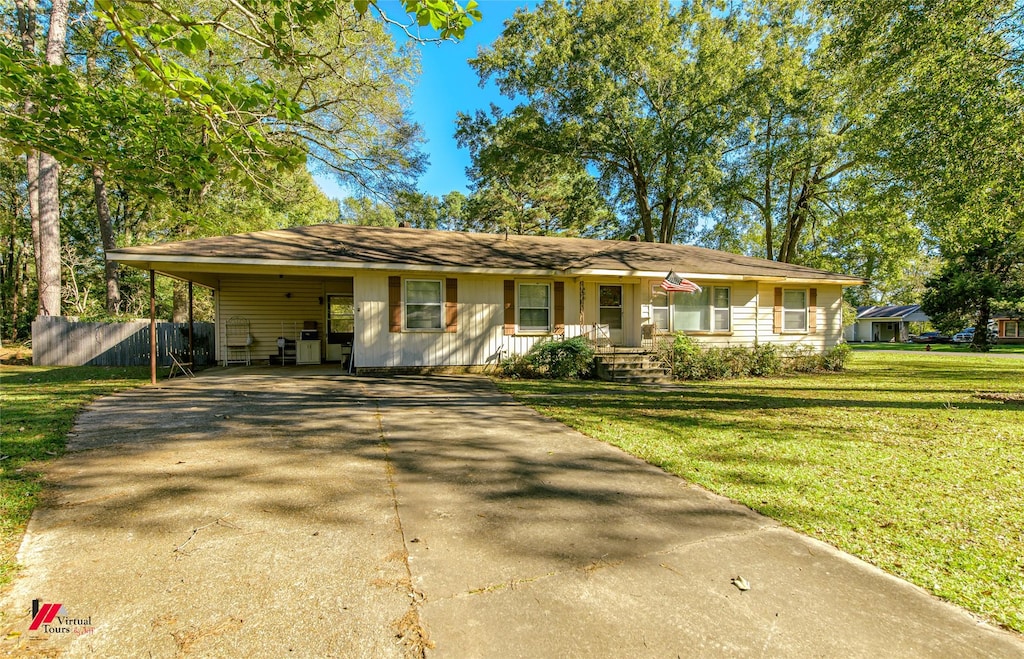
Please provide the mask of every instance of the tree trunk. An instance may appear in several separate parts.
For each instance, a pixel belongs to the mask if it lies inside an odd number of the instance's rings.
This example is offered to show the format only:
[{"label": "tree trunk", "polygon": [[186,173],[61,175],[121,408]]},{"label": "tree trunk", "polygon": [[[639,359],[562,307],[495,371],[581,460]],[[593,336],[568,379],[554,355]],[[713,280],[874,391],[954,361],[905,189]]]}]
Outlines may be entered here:
[{"label": "tree trunk", "polygon": [[[116,248],[114,237],[112,217],[110,211],[106,186],[103,171],[98,165],[93,165],[92,172],[96,209],[102,244],[104,251],[104,258],[112,250]],[[119,313],[121,299],[117,264],[105,258],[106,306],[108,313],[113,314]]]},{"label": "tree trunk", "polygon": [[173,286],[173,297],[172,322],[177,323],[184,323],[188,322],[188,296],[187,283],[175,280]]},{"label": "tree trunk", "polygon": [[39,307],[38,314],[42,316],[61,316],[61,282],[59,184],[59,163],[49,154],[39,152],[39,232],[38,236],[39,248],[38,260],[39,268],[37,273],[39,292]]},{"label": "tree trunk", "polygon": [[[116,248],[113,230],[113,223],[110,210],[106,184],[102,167],[94,163],[92,170],[94,188],[94,198],[102,245],[104,252],[104,270],[106,294],[106,309],[109,314],[114,315],[118,314],[120,309],[120,290],[117,264],[106,258],[109,252]],[[96,53],[103,29],[102,24],[97,20],[94,27],[95,44],[91,44],[86,59],[86,74],[90,84],[95,84],[96,60]]]},{"label": "tree trunk", "polygon": [[[37,274],[39,285],[39,315],[60,316],[61,292],[59,165],[52,155],[39,152],[39,270]],[[54,0],[50,14],[46,53],[46,63],[57,67],[63,63],[65,47],[69,0]]]},{"label": "tree trunk", "polygon": [[[40,272],[39,219],[39,200],[38,189],[39,167],[38,152],[30,149],[26,154],[27,191],[32,235],[33,257],[36,272]],[[19,38],[23,52],[34,57],[36,52],[36,0],[15,0]],[[34,105],[31,98],[25,98],[23,106],[25,115],[29,116],[32,112]]]},{"label": "tree trunk", "polygon": [[986,295],[980,300],[974,335],[972,338],[972,351],[987,352],[991,349],[991,344],[988,326],[991,316],[991,299]]},{"label": "tree trunk", "polygon": [[[773,207],[772,188],[772,169],[774,165],[774,160],[770,155],[765,168],[765,176],[763,190],[762,216],[765,229],[765,239],[766,259],[774,261],[773,226],[773,220],[772,211]],[[773,143],[772,138],[772,115],[769,111],[766,124],[765,139],[768,153],[772,154]]]}]

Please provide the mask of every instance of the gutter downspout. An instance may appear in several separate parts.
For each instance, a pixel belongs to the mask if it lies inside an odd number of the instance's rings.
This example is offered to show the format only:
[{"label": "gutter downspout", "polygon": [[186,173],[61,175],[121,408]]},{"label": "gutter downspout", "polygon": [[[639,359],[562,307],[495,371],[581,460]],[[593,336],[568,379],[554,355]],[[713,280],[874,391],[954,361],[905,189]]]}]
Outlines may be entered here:
[{"label": "gutter downspout", "polygon": [[755,296],[754,300],[755,304],[755,327],[754,325],[755,333],[755,346],[760,345],[759,336],[759,324],[760,326],[759,318],[760,296],[760,286],[759,282],[755,282]]}]

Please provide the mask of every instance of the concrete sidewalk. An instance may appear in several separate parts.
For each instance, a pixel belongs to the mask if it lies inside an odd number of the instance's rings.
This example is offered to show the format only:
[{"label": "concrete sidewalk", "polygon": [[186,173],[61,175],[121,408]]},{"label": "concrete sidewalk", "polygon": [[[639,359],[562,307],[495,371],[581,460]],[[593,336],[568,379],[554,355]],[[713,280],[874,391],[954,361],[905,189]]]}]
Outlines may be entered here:
[{"label": "concrete sidewalk", "polygon": [[[1024,641],[840,552],[803,536],[519,406],[479,377],[350,378],[319,369],[229,369],[103,399],[79,419],[70,454],[48,467],[54,496],[34,517],[19,557],[26,567],[1,605],[9,632],[0,647],[10,654],[63,652],[68,656],[335,656],[528,657],[621,656],[1024,656]],[[69,617],[90,619],[77,632],[28,632],[31,600],[63,604]],[[751,586],[743,593],[731,581],[741,575]]]}]

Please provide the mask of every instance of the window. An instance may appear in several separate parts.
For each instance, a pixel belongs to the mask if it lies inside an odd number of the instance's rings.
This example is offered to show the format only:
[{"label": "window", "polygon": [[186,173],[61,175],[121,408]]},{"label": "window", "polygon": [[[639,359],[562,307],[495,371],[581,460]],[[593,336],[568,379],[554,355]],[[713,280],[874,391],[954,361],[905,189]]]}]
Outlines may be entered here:
[{"label": "window", "polygon": [[328,297],[328,334],[337,334],[352,333],[354,330],[354,312],[353,297],[350,295],[332,295]]},{"label": "window", "polygon": [[1022,335],[1018,332],[1020,331],[1018,321],[1006,321],[1004,324],[1004,332],[1003,336],[1006,338],[1016,338]]},{"label": "window", "polygon": [[807,331],[807,291],[803,289],[787,289],[783,291],[783,321],[782,328],[784,332],[803,332]]},{"label": "window", "polygon": [[617,285],[613,286],[601,285],[599,288],[599,321],[601,325],[606,325],[612,330],[618,330],[622,329],[622,287]]},{"label": "window", "polygon": [[671,294],[672,312],[672,329],[676,331],[709,332],[727,332],[731,330],[731,290],[727,287],[717,287],[706,286],[698,293],[675,293]]},{"label": "window", "polygon": [[407,329],[436,330],[442,329],[443,288],[441,280],[405,280],[405,320]]},{"label": "window", "polygon": [[652,320],[657,329],[667,331],[670,329],[669,320],[669,300],[668,293],[660,287],[659,283],[652,286],[651,298],[652,302]]},{"label": "window", "polygon": [[531,332],[545,332],[550,331],[551,304],[550,287],[548,283],[520,283],[518,289],[519,294],[518,321],[520,331]]}]

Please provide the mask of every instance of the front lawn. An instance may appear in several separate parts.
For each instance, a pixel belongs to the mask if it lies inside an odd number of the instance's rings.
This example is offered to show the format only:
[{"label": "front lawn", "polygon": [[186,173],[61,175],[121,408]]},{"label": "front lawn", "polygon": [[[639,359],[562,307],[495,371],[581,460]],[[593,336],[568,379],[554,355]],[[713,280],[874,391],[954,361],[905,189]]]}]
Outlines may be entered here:
[{"label": "front lawn", "polygon": [[595,383],[499,380],[499,386],[522,402],[589,435],[615,445],[670,472],[740,502],[795,529],[832,544],[993,621],[1021,632],[1024,626],[1024,360],[970,356],[864,352],[855,354],[846,373],[679,384],[671,389]]},{"label": "front lawn", "polygon": [[[854,351],[884,350],[886,351],[947,352],[967,354],[983,355],[984,353],[972,352],[970,344],[925,344],[903,343],[876,342],[872,343],[853,343],[849,344]],[[993,344],[990,352],[996,353],[1024,354],[1024,344]]]},{"label": "front lawn", "polygon": [[11,581],[15,567],[14,558],[29,518],[37,503],[42,484],[37,462],[50,460],[64,453],[67,435],[80,409],[98,396],[142,385],[149,380],[149,367],[126,368],[5,366],[0,366],[0,587]]}]

